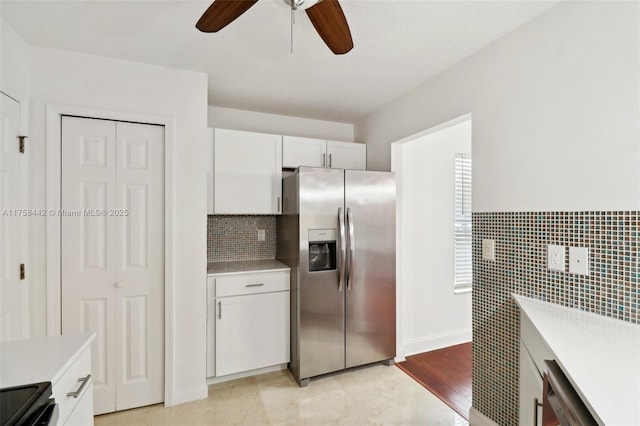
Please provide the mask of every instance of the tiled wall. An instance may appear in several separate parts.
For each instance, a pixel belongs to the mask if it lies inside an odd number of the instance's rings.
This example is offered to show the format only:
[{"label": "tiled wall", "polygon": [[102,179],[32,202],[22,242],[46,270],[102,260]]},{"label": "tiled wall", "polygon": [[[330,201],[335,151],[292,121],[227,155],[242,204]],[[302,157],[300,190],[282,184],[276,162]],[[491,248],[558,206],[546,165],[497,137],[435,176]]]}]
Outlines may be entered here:
[{"label": "tiled wall", "polygon": [[[639,223],[640,211],[599,211],[595,212],[528,212],[506,213],[473,213],[473,406],[500,425],[518,425],[519,311],[509,294],[516,293],[635,323],[640,323],[640,264],[639,260],[640,232]],[[590,276],[584,276],[546,269],[547,244],[588,247],[590,252]],[[496,239],[496,261],[482,261],[482,239]],[[565,255],[565,270],[568,271],[568,248]]]},{"label": "tiled wall", "polygon": [[[244,260],[269,259],[275,258],[276,250],[276,216],[249,216],[227,215],[209,215],[208,219],[207,240],[207,256],[208,262]],[[256,239],[258,229],[265,229],[265,241],[260,242]]]}]

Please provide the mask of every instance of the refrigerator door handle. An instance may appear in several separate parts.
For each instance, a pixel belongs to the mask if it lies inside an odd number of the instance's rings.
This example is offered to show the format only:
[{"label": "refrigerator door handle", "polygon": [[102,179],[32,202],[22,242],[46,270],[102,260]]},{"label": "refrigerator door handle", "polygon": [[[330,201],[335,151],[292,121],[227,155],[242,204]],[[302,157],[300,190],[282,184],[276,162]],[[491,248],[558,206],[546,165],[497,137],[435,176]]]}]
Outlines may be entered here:
[{"label": "refrigerator door handle", "polygon": [[344,285],[346,264],[346,260],[345,256],[346,250],[346,241],[345,224],[343,212],[343,208],[338,208],[339,235],[340,241],[339,273],[339,291],[342,292]]},{"label": "refrigerator door handle", "polygon": [[349,236],[349,241],[348,243],[349,247],[348,260],[347,290],[351,290],[351,287],[354,276],[354,248],[355,244],[354,233],[354,225],[352,213],[351,208],[347,208],[347,224]]}]

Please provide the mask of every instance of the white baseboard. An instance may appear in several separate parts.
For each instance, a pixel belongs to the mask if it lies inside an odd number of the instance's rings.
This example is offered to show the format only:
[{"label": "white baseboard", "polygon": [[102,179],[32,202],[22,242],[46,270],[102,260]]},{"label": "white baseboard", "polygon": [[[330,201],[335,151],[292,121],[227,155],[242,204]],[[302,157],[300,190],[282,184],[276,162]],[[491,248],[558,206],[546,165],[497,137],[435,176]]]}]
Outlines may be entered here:
[{"label": "white baseboard", "polygon": [[407,356],[430,351],[472,341],[472,328],[467,329],[461,329],[437,335],[433,335],[414,339],[406,340],[402,349],[402,355]]},{"label": "white baseboard", "polygon": [[227,375],[219,377],[211,377],[207,378],[207,385],[211,385],[224,382],[242,378],[262,374],[283,370],[287,369],[287,364],[281,364],[273,366],[252,370],[234,374]]},{"label": "white baseboard", "polygon": [[469,412],[469,422],[470,426],[499,426],[499,425],[483,414],[472,406]]},{"label": "white baseboard", "polygon": [[194,401],[208,398],[208,388],[206,385],[190,391],[179,393],[175,393],[174,396],[173,401],[165,401],[165,406],[176,405],[192,401]]}]

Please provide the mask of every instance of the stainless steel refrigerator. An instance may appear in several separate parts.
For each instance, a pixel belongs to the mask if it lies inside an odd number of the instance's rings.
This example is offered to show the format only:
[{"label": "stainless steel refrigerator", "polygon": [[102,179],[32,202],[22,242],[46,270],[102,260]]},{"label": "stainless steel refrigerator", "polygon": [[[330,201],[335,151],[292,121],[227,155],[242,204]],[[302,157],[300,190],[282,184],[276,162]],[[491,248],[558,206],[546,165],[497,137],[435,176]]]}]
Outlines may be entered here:
[{"label": "stainless steel refrigerator", "polygon": [[311,377],[370,363],[386,361],[390,364],[395,356],[396,343],[395,260],[395,203],[396,185],[393,173],[301,167],[283,180],[283,215],[278,217],[277,258],[291,267],[291,359],[289,367],[301,387],[305,386]]}]

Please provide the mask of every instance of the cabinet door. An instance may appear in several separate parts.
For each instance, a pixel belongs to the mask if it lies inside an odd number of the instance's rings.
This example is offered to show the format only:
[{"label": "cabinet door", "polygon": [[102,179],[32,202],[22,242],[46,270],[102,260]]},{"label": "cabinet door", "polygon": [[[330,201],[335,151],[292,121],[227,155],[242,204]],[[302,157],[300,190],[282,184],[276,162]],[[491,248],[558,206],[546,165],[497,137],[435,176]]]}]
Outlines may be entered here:
[{"label": "cabinet door", "polygon": [[357,143],[331,141],[327,141],[327,167],[343,169],[362,170],[366,170],[366,145]]},{"label": "cabinet door", "polygon": [[282,167],[287,168],[296,168],[300,166],[325,167],[327,161],[326,154],[326,141],[321,139],[316,139],[297,137],[283,136],[283,154]]},{"label": "cabinet door", "polygon": [[281,136],[275,135],[219,129],[215,129],[214,176],[214,214],[280,214],[281,207],[282,146]]},{"label": "cabinet door", "polygon": [[217,299],[215,349],[216,377],[285,363],[289,362],[289,291],[221,298]]},{"label": "cabinet door", "polygon": [[536,397],[541,404],[542,400],[543,382],[539,372],[524,343],[520,340],[520,382],[519,386],[520,394],[520,425],[533,425],[536,411],[538,415],[536,425],[540,426],[542,423],[541,408],[534,406]]},{"label": "cabinet door", "polygon": [[207,363],[207,377],[211,377],[215,376],[215,338],[216,316],[215,283],[216,279],[210,276],[207,280],[207,298],[208,302],[207,317]]}]

